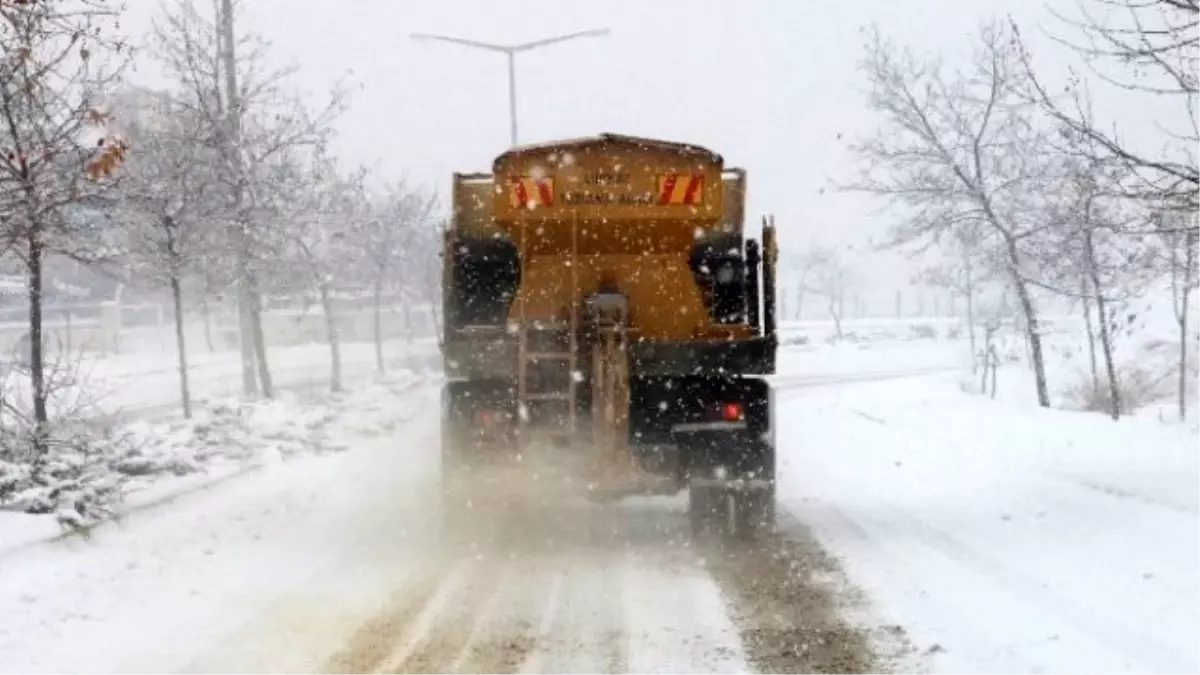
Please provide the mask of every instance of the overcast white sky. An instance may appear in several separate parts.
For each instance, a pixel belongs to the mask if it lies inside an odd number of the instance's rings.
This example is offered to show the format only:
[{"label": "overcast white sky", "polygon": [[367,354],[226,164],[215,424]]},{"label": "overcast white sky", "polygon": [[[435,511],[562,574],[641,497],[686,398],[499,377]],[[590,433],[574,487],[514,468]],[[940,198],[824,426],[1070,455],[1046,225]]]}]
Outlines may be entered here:
[{"label": "overcast white sky", "polygon": [[[814,238],[827,242],[854,243],[884,232],[888,223],[862,196],[818,192],[829,178],[848,176],[853,166],[837,135],[853,136],[870,130],[875,120],[864,106],[863,79],[857,68],[863,27],[873,22],[899,41],[929,52],[965,53],[978,22],[996,14],[1010,14],[1029,27],[1054,25],[1043,0],[843,0],[834,3],[805,0],[604,0],[527,3],[456,0],[243,0],[245,21],[273,41],[275,59],[301,65],[302,85],[318,92],[350,68],[363,87],[340,124],[336,148],[347,163],[378,163],[383,172],[447,191],[451,171],[487,170],[491,159],[509,144],[506,61],[502,55],[441,43],[411,41],[411,32],[433,32],[498,43],[516,43],[583,29],[608,27],[610,36],[564,43],[517,57],[518,115],[522,143],[611,131],[700,143],[749,171],[749,214],[775,213],[786,249]],[[882,290],[908,276],[908,268],[878,259],[862,271]],[[159,4],[153,0],[135,0],[126,28],[142,31]],[[1073,0],[1049,0],[1070,12]],[[140,77],[150,79],[153,70],[142,68]]]}]

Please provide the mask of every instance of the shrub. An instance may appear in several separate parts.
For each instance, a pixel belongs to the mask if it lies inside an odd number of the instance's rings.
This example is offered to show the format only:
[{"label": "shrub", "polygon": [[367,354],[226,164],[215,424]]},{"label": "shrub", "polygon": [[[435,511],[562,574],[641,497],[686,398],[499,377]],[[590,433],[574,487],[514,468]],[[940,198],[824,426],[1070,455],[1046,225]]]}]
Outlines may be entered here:
[{"label": "shrub", "polygon": [[[1118,392],[1122,414],[1129,414],[1148,404],[1172,396],[1174,391],[1174,380],[1172,371],[1153,370],[1143,365],[1127,364],[1118,369]],[[1081,372],[1063,392],[1073,408],[1093,412],[1108,413],[1111,409],[1111,389],[1105,375],[1101,373],[1098,386],[1094,384],[1090,373]]]}]

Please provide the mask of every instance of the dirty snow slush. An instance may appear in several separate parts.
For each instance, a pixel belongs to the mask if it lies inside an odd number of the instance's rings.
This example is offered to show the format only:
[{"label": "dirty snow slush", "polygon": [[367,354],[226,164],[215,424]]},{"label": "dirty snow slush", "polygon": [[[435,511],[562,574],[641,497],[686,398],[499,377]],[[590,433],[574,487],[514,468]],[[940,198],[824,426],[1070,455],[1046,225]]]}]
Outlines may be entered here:
[{"label": "dirty snow slush", "polygon": [[775,537],[756,542],[732,542],[715,535],[692,538],[680,499],[641,499],[618,505],[556,504],[551,516],[542,508],[483,513],[446,533],[436,555],[402,581],[387,607],[360,627],[347,645],[321,668],[333,672],[824,672],[867,672],[875,667],[864,635],[840,621],[835,595],[807,584],[814,573],[832,564],[809,543]]}]

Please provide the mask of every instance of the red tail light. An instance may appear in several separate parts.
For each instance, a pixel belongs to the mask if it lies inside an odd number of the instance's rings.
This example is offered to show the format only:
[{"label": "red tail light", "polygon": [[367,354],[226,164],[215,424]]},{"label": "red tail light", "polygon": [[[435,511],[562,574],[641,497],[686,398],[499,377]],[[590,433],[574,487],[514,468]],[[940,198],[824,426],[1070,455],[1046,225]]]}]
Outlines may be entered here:
[{"label": "red tail light", "polygon": [[727,402],[722,405],[721,412],[722,418],[726,421],[740,421],[744,420],[745,414],[743,405],[739,402]]},{"label": "red tail light", "polygon": [[499,413],[497,411],[487,410],[478,410],[475,414],[475,422],[477,426],[489,426],[499,421],[500,417]]}]

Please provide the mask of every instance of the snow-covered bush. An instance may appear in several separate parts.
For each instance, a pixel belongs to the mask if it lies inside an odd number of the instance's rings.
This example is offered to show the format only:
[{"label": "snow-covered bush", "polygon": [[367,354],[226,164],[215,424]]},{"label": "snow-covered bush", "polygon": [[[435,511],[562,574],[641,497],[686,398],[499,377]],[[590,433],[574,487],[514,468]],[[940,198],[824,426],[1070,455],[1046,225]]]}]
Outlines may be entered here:
[{"label": "snow-covered bush", "polygon": [[[1126,365],[1118,370],[1118,392],[1122,412],[1130,413],[1152,402],[1170,396],[1172,383],[1169,378],[1171,373],[1153,373],[1148,369],[1134,365]],[[1065,388],[1064,393],[1071,407],[1090,412],[1108,412],[1111,408],[1111,392],[1108,382],[1102,379],[1096,383],[1087,372],[1080,372],[1070,385]]]},{"label": "snow-covered bush", "polygon": [[285,396],[268,402],[214,401],[201,407],[193,419],[164,422],[135,421],[117,425],[89,421],[88,416],[55,419],[42,430],[42,442],[34,444],[33,426],[7,406],[0,418],[0,510],[53,515],[64,528],[85,532],[93,525],[112,516],[126,495],[165,477],[202,473],[217,465],[268,462],[304,455],[344,452],[348,447],[336,439],[333,427],[361,434],[385,433],[414,413],[404,402],[419,381],[411,372],[398,371],[354,390],[319,401],[302,402]]},{"label": "snow-covered bush", "polygon": [[53,514],[62,525],[76,528],[85,527],[111,516],[114,508],[123,499],[125,477],[111,468],[117,447],[85,425],[60,423],[43,428],[38,444],[34,442],[34,428],[7,425],[0,429],[0,508],[35,514]]},{"label": "snow-covered bush", "polygon": [[936,329],[934,326],[926,324],[914,324],[909,327],[909,335],[910,339],[919,340],[931,340],[936,339],[937,335]]}]

